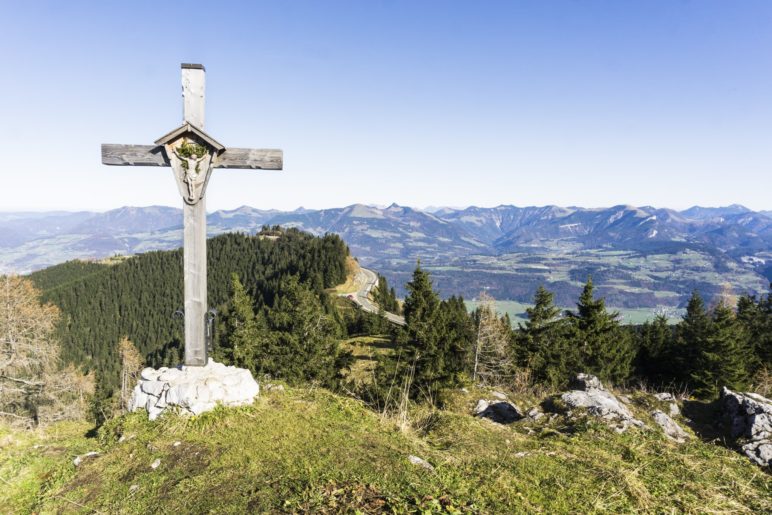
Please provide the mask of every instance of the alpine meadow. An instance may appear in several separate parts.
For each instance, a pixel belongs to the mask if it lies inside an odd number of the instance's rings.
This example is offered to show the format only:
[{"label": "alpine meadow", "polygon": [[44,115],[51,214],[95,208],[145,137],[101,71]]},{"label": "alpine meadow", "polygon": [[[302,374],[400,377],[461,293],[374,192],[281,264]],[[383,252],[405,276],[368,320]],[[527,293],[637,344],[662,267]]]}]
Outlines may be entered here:
[{"label": "alpine meadow", "polygon": [[770,60],[772,6],[764,2],[556,1],[489,2],[252,2],[129,4],[70,2],[66,6],[42,0],[5,6],[0,40],[5,71],[0,89],[5,147],[0,230],[0,513],[268,513],[273,514],[772,513],[772,155],[772,70]]}]

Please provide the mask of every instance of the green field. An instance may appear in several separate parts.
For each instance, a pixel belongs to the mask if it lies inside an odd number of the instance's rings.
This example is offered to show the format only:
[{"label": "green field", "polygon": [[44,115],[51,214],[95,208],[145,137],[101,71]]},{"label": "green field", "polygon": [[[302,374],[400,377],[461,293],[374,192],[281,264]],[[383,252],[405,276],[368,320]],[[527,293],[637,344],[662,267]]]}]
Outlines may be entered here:
[{"label": "green field", "polygon": [[[638,325],[653,319],[657,313],[657,308],[642,308],[634,309],[609,307],[609,311],[619,311],[622,324],[629,324]],[[515,328],[519,322],[524,322],[527,318],[525,310],[533,305],[521,303],[516,301],[496,301],[495,302],[496,309],[501,315],[508,314]],[[667,308],[667,313],[671,324],[677,323],[684,311],[683,309]],[[467,309],[474,310],[479,304],[479,302],[473,301],[466,301]],[[560,307],[564,310],[570,309],[575,311],[575,306],[570,307]]]}]

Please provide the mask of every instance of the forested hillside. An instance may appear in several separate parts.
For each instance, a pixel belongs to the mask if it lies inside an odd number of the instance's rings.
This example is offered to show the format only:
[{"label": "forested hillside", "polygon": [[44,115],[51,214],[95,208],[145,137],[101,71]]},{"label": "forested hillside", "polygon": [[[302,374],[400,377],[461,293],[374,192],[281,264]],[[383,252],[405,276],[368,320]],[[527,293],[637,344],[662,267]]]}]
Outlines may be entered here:
[{"label": "forested hillside", "polygon": [[[64,359],[105,374],[114,383],[121,365],[117,353],[117,343],[127,336],[150,364],[178,359],[184,329],[181,317],[174,317],[174,312],[183,308],[182,250],[149,252],[113,265],[92,263],[70,262],[35,273],[31,277],[43,294],[43,300],[54,303],[61,309],[62,317],[59,332]],[[272,232],[270,237],[228,234],[208,240],[209,305],[221,309],[228,299],[232,273],[238,274],[256,305],[271,305],[282,280],[296,275],[302,283],[317,293],[344,280],[347,247],[339,237],[334,235],[315,237],[293,229]]]}]

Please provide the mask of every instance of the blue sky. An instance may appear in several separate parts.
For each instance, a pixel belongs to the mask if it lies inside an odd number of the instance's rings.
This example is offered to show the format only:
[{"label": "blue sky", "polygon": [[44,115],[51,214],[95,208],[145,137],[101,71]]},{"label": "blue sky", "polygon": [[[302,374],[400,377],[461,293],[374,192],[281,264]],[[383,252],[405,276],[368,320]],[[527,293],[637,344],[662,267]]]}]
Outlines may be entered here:
[{"label": "blue sky", "polygon": [[204,63],[207,69],[207,132],[227,146],[283,148],[285,155],[284,172],[216,170],[208,189],[208,209],[232,208],[245,204],[261,208],[331,207],[355,203],[464,206],[497,204],[606,206],[623,203],[679,208],[740,203],[754,209],[772,209],[772,1],[526,1],[436,2],[412,1],[132,2],[3,2],[0,23],[0,131],[4,152],[0,210],[108,209],[124,205],[181,204],[169,169],[101,166],[99,143],[149,143],[181,123],[180,62]]}]

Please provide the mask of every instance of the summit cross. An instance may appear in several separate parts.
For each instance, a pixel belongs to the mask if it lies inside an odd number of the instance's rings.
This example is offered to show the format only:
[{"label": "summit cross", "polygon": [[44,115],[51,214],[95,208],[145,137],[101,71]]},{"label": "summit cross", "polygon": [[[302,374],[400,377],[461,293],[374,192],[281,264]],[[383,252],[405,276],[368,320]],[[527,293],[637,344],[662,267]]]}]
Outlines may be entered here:
[{"label": "summit cross", "polygon": [[274,170],[283,170],[283,155],[281,150],[267,149],[226,148],[204,132],[205,94],[205,70],[202,64],[182,64],[183,125],[156,140],[154,145],[135,145],[101,144],[102,163],[106,165],[129,166],[160,166],[171,167],[183,202],[184,228],[184,287],[185,351],[184,364],[188,366],[205,366],[208,361],[206,340],[207,322],[207,269],[205,193],[213,168],[232,168]]}]

